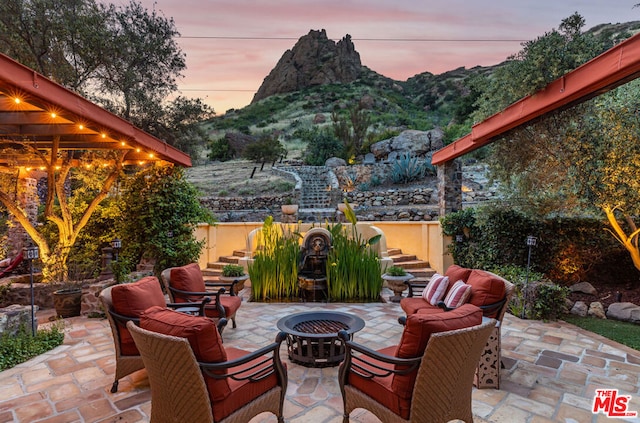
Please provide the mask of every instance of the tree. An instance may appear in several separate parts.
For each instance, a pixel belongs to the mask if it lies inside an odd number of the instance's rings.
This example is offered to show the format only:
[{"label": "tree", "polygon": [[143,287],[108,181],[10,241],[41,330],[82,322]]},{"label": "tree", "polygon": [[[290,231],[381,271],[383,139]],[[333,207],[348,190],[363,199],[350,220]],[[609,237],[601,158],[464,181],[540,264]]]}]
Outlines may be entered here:
[{"label": "tree", "polygon": [[185,178],[181,168],[169,166],[155,166],[135,174],[125,185],[122,196],[122,215],[118,229],[123,245],[122,257],[130,263],[138,263],[142,258],[153,259],[155,272],[159,274],[165,268],[184,265],[197,260],[200,255],[202,244],[194,238],[193,232],[197,224],[203,222],[214,223],[213,216],[199,203],[197,190]]},{"label": "tree", "polygon": [[189,153],[197,153],[197,146],[206,144],[208,137],[199,126],[199,122],[212,116],[214,111],[199,99],[189,100],[179,96],[172,102],[166,101],[177,89],[176,80],[186,67],[185,56],[176,41],[179,34],[172,19],[168,19],[153,10],[149,11],[134,0],[123,6],[105,5],[94,0],[7,0],[0,3],[0,51],[61,84],[87,97],[98,104],[126,119],[142,129]]},{"label": "tree", "polygon": [[[43,277],[45,281],[67,280],[67,261],[70,251],[82,229],[86,226],[91,216],[102,200],[106,198],[122,169],[124,152],[93,153],[93,156],[86,155],[79,159],[68,152],[60,158],[54,148],[48,157],[28,143],[18,143],[20,147],[30,152],[41,160],[42,166],[46,171],[48,187],[43,213],[40,218],[42,222],[55,225],[57,236],[54,242],[50,242],[36,223],[29,220],[25,212],[18,206],[17,199],[9,193],[18,191],[18,173],[4,177],[0,192],[0,201],[24,229],[38,247],[43,265]],[[67,190],[67,182],[79,179],[83,174],[85,182],[91,181],[68,194]],[[76,166],[77,161],[83,162],[85,166]],[[98,161],[101,165],[97,166]]]},{"label": "tree", "polygon": [[[542,214],[591,214],[603,211],[611,226],[610,232],[629,252],[636,268],[640,269],[639,233],[632,217],[640,211],[640,185],[636,176],[640,170],[640,160],[636,153],[640,147],[640,126],[635,112],[640,106],[637,100],[640,89],[638,83],[633,82],[585,103],[549,114],[545,118],[510,133],[494,145],[491,160],[492,175],[501,181],[510,200],[522,210]],[[486,113],[505,106],[519,97],[539,90],[549,82],[578,66],[600,52],[607,42],[579,31],[585,21],[577,14],[562,21],[561,33],[554,31],[532,42],[525,43],[525,48],[516,57],[497,72],[482,97],[480,110]],[[624,225],[617,221],[618,216],[623,216]]]},{"label": "tree", "polygon": [[[577,131],[577,135],[582,137],[581,148],[574,158],[576,164],[570,167],[575,176],[575,186],[584,203],[593,203],[604,212],[611,227],[609,231],[629,253],[636,268],[640,270],[639,230],[634,220],[640,212],[640,157],[637,153],[640,149],[640,118],[637,111],[640,110],[640,81],[636,80],[594,100],[594,116],[582,127],[584,131]],[[622,216],[622,223],[617,219]]]},{"label": "tree", "polygon": [[[199,127],[199,120],[214,113],[201,100],[189,100],[179,97],[171,103],[166,99],[177,90],[176,80],[185,66],[185,57],[175,40],[178,33],[172,20],[159,15],[154,9],[151,13],[134,0],[124,6],[105,5],[94,0],[3,0],[0,4],[0,51],[113,112],[131,121],[137,126],[161,138],[194,152],[208,137]],[[45,280],[67,279],[67,260],[72,247],[102,200],[106,198],[122,170],[124,154],[108,151],[59,151],[55,138],[51,150],[45,153],[22,140],[1,139],[0,146],[3,155],[18,150],[29,153],[40,161],[46,173],[46,197],[40,220],[42,227],[29,221],[16,199],[18,173],[3,175],[0,201],[40,248]]]},{"label": "tree", "polygon": [[558,78],[606,50],[612,46],[612,40],[589,33],[581,32],[585,22],[584,18],[576,13],[562,20],[558,30],[554,29],[548,32],[534,40],[523,43],[523,48],[516,54],[508,58],[505,64],[499,67],[489,76],[484,78],[484,83],[479,88],[477,82],[473,85],[481,91],[477,101],[478,109],[475,114],[475,120],[479,121],[503,109],[519,99],[542,89],[550,82]]},{"label": "tree", "polygon": [[264,134],[255,142],[248,145],[243,154],[248,159],[260,163],[273,162],[281,158],[286,156],[287,151],[279,140],[275,134]]}]

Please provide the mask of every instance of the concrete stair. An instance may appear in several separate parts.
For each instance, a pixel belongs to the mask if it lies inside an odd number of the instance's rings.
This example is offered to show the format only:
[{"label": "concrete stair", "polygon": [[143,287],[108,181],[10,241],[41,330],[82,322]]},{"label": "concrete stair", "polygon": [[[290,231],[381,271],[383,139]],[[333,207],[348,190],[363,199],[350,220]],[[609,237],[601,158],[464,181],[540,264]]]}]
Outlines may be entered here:
[{"label": "concrete stair", "polygon": [[404,254],[400,248],[388,248],[388,254],[393,261],[394,265],[402,267],[409,273],[411,273],[415,277],[412,281],[420,283],[427,283],[435,272],[436,273],[435,269],[431,268],[428,262],[417,258],[415,255],[408,254]]},{"label": "concrete stair", "polygon": [[238,264],[240,258],[245,256],[245,250],[235,250],[231,256],[220,256],[216,262],[211,262],[207,263],[207,267],[202,270],[203,276],[206,281],[217,281],[222,272],[223,267],[228,264]]}]

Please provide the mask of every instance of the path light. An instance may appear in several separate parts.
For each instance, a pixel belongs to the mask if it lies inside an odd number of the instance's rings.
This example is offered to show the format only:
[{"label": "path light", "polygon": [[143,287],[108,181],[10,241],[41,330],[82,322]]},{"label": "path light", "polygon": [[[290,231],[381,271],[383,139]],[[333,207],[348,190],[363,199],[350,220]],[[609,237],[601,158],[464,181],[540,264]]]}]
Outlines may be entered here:
[{"label": "path light", "polygon": [[111,242],[111,246],[113,250],[114,257],[114,261],[118,261],[118,253],[122,246],[122,241],[118,238],[114,238]]},{"label": "path light", "polygon": [[464,235],[462,234],[457,234],[455,239],[456,241],[456,243],[462,243],[464,240]]},{"label": "path light", "polygon": [[523,297],[523,303],[521,319],[525,317],[525,310],[527,303],[527,297],[529,277],[530,266],[532,247],[536,246],[537,241],[536,237],[530,235],[526,239],[526,244],[528,247],[528,254],[526,274],[524,290]]},{"label": "path light", "polygon": [[34,292],[33,265],[33,260],[39,259],[39,250],[37,246],[32,245],[23,249],[23,255],[30,263],[30,284],[31,306],[31,320],[32,336],[35,336],[36,332],[35,321],[35,315]]}]

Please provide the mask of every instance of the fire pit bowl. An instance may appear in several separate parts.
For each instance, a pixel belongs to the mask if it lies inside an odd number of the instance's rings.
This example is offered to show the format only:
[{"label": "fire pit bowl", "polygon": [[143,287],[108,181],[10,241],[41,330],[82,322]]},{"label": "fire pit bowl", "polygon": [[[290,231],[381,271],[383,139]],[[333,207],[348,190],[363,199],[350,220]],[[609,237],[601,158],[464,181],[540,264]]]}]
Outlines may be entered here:
[{"label": "fire pit bowl", "polygon": [[311,312],[303,312],[284,317],[277,322],[277,328],[287,334],[287,348],[290,361],[309,367],[326,367],[338,365],[344,358],[345,351],[344,346],[337,336],[338,331],[345,330],[350,336],[363,328],[365,324],[363,320],[357,316],[341,312],[325,311],[315,311]]}]

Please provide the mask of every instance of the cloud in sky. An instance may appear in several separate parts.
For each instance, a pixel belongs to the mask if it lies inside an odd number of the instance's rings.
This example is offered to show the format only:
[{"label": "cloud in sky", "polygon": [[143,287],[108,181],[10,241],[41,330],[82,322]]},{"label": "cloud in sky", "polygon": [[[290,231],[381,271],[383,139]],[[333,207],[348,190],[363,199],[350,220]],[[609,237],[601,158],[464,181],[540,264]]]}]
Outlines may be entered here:
[{"label": "cloud in sky", "polygon": [[[186,97],[201,97],[219,113],[248,105],[262,82],[286,50],[292,48],[297,40],[311,30],[325,29],[329,38],[337,40],[350,33],[363,65],[385,76],[398,80],[403,80],[426,71],[437,74],[460,67],[487,66],[499,63],[520,50],[522,41],[531,40],[557,27],[563,19],[578,11],[586,20],[586,29],[599,24],[640,20],[640,10],[633,7],[639,0],[432,0],[329,0],[322,2],[303,0],[239,0],[221,1],[199,0],[138,0],[149,9],[155,9],[173,20],[182,37],[177,41],[187,57],[187,68],[178,86]],[[392,39],[413,40],[464,40],[455,41],[388,41]],[[246,37],[241,39],[190,37]],[[122,5],[126,0],[110,0]]]}]

